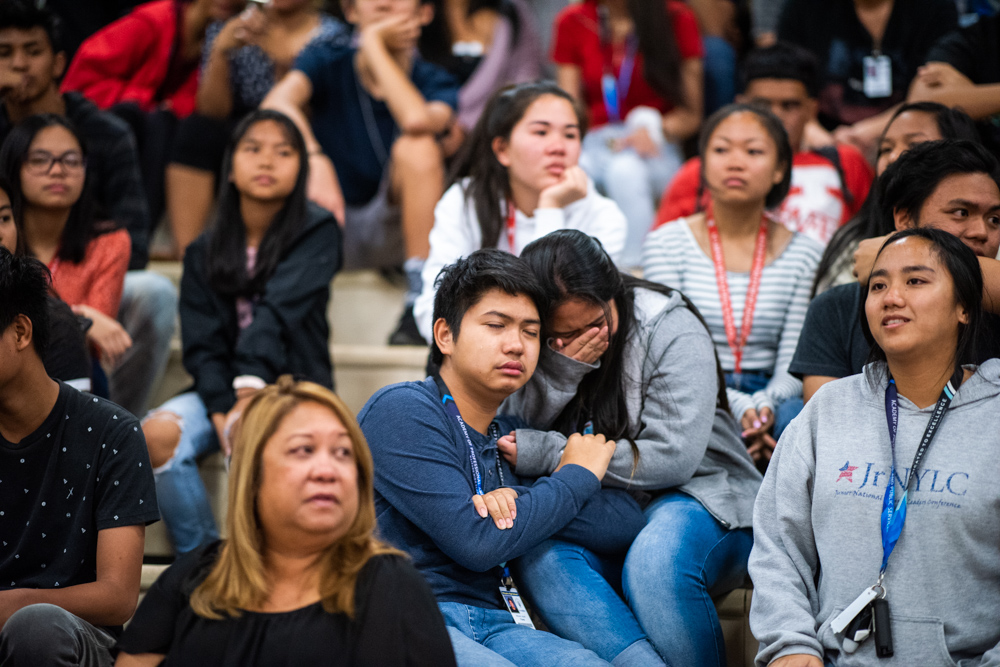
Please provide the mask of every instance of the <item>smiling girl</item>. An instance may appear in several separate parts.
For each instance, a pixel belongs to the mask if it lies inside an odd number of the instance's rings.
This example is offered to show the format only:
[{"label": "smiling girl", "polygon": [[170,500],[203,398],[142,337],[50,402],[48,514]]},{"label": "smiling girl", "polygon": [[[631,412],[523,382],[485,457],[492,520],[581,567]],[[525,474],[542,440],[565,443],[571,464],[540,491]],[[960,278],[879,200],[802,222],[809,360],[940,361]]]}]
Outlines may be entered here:
[{"label": "smiling girl", "polygon": [[651,233],[644,249],[645,278],[679,289],[691,299],[707,322],[726,376],[732,415],[741,422],[749,451],[756,460],[766,462],[781,430],[800,408],[801,382],[786,372],[794,352],[805,315],[811,283],[823,248],[820,244],[773,221],[765,212],[780,205],[789,189],[792,152],[783,125],[771,113],[750,105],[726,106],[707,120],[700,139],[703,183],[712,200],[711,216],[700,213],[664,226]]},{"label": "smiling girl", "polygon": [[187,249],[181,286],[180,311],[184,366],[195,380],[193,390],[172,399],[150,413],[143,425],[156,480],[159,508],[179,554],[218,537],[205,489],[198,474],[197,459],[221,447],[229,454],[228,433],[252,394],[283,373],[294,373],[332,388],[332,366],[328,349],[329,330],[326,318],[330,282],[341,263],[340,230],[331,213],[306,202],[308,159],[301,134],[287,117],[275,111],[255,111],[237,126],[224,167],[217,214],[213,226]]},{"label": "smiling girl", "polygon": [[[982,275],[975,254],[954,236],[936,229],[915,227],[892,236],[881,248],[863,303],[862,323],[874,346],[864,373],[824,384],[785,433],[760,490],[754,512],[754,544],[748,567],[755,587],[749,624],[762,645],[756,662],[774,667],[840,665],[919,665],[990,664],[1000,650],[1000,628],[995,621],[1000,608],[1000,562],[994,545],[1000,530],[1000,494],[994,481],[997,462],[994,434],[1000,426],[1000,362],[994,358],[974,367],[982,316]],[[876,658],[876,644],[886,642],[885,632],[863,640],[852,626],[834,622],[843,610],[867,590],[882,596],[888,608],[891,659]]]},{"label": "smiling girl", "polygon": [[612,201],[600,195],[578,164],[586,122],[581,109],[565,91],[550,83],[530,83],[504,89],[492,98],[457,160],[451,185],[435,208],[435,223],[430,235],[430,253],[422,271],[423,289],[413,309],[421,335],[431,341],[432,309],[436,291],[435,280],[441,269],[481,248],[496,247],[518,255],[527,244],[556,229],[577,229],[598,238],[612,257],[617,259],[625,245],[626,218]]}]

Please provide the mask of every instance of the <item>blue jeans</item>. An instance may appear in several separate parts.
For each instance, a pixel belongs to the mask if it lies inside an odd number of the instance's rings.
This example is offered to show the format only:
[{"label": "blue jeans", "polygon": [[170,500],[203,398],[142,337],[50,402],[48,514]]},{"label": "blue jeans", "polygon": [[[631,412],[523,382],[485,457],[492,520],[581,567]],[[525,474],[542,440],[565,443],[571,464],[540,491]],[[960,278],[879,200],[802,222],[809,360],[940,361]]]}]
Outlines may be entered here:
[{"label": "blue jeans", "polygon": [[219,449],[219,442],[206,408],[197,393],[189,392],[173,398],[151,412],[147,417],[167,418],[176,421],[181,431],[179,443],[171,459],[153,471],[160,514],[172,539],[177,554],[188,552],[209,541],[218,540],[218,532],[208,496],[198,470],[198,460]]},{"label": "blue jeans", "polygon": [[148,271],[128,271],[125,278],[123,292],[118,314],[118,320],[130,335],[133,343],[109,378],[111,399],[135,415],[143,414],[152,393],[163,377],[170,354],[170,342],[176,326],[178,295],[173,283],[164,276]]},{"label": "blue jeans", "polygon": [[[726,665],[724,641],[713,599],[744,583],[752,540],[751,529],[726,530],[696,499],[677,491],[668,491],[654,500],[645,510],[648,523],[628,551],[620,578],[625,600],[619,597],[613,564],[585,550],[550,549],[546,552],[534,551],[517,561],[519,580],[544,621],[559,633],[601,654],[645,634],[666,664],[676,667]],[[572,553],[587,555],[573,558]]]},{"label": "blue jeans", "polygon": [[550,633],[517,625],[508,611],[499,609],[488,609],[451,602],[440,602],[439,606],[449,632],[458,667],[567,667],[608,665],[605,661],[578,644],[559,637]]},{"label": "blue jeans", "polygon": [[[766,387],[771,375],[763,372],[751,371],[741,373],[739,382],[737,382],[735,373],[725,372],[726,385],[730,388],[739,390],[751,394]],[[802,396],[796,396],[779,403],[775,408],[775,421],[773,437],[777,440],[791,421],[802,411],[804,404]]]},{"label": "blue jeans", "polygon": [[599,656],[617,667],[665,664],[650,643],[631,610],[623,600],[621,588],[623,559],[599,555],[579,545],[558,540],[547,540],[513,562],[512,566],[516,580],[523,585],[523,595],[544,620],[548,628],[558,635],[579,641]]},{"label": "blue jeans", "polygon": [[584,139],[579,164],[602,190],[617,204],[624,214],[628,225],[625,248],[619,263],[624,267],[638,266],[641,262],[641,253],[644,240],[654,221],[655,211],[654,205],[681,166],[683,159],[679,147],[667,142],[661,147],[659,155],[652,158],[643,158],[631,148],[616,152],[609,147],[608,142],[628,135],[630,130],[621,124],[609,124],[590,131]]}]

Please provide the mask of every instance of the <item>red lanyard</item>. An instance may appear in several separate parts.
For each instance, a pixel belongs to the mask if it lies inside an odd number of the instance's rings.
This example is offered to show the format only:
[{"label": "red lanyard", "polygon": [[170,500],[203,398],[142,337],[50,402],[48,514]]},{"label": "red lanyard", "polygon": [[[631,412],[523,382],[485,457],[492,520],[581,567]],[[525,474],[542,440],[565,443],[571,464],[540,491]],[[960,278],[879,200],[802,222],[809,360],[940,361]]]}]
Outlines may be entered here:
[{"label": "red lanyard", "polygon": [[753,322],[755,308],[765,261],[767,244],[768,226],[767,220],[762,218],[754,250],[754,255],[744,307],[742,321],[739,333],[737,333],[724,261],[720,235],[714,219],[708,218],[707,227],[718,288],[727,340],[735,359],[734,373],[741,373],[743,350],[749,337]]},{"label": "red lanyard", "polygon": [[508,209],[506,225],[506,231],[509,248],[509,251],[513,254],[517,254],[515,247],[516,209],[512,203],[508,202]]}]

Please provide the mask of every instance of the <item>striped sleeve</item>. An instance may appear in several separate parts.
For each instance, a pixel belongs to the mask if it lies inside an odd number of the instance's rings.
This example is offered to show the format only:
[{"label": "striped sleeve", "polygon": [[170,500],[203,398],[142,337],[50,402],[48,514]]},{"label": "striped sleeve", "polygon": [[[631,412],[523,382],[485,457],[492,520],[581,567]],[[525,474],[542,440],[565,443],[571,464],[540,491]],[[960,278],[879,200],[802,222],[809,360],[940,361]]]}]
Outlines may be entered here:
[{"label": "striped sleeve", "polygon": [[[733,415],[739,419],[747,409],[770,407],[801,392],[801,382],[787,373],[804,320],[812,280],[822,252],[821,244],[801,235],[796,235],[779,257],[764,268],[751,330],[743,353],[742,370],[767,373],[773,376],[765,390],[752,395],[730,389],[728,395]],[[735,357],[728,343],[713,263],[697,243],[685,219],[664,225],[650,233],[644,248],[643,265],[646,278],[681,290],[697,307],[708,325],[723,369],[731,373],[735,368]],[[732,298],[733,317],[740,326],[750,274],[728,271],[727,278]]]},{"label": "striped sleeve", "polygon": [[791,299],[788,305],[777,351],[773,374],[766,388],[754,395],[754,403],[758,411],[764,407],[770,407],[774,412],[775,406],[786,400],[802,394],[802,381],[788,373],[788,369],[795,352],[808,307],[811,287],[823,250],[821,246],[813,240],[801,235],[797,235],[793,242],[794,248],[790,247],[787,251],[794,251],[790,257],[798,268],[798,276],[794,283]]}]

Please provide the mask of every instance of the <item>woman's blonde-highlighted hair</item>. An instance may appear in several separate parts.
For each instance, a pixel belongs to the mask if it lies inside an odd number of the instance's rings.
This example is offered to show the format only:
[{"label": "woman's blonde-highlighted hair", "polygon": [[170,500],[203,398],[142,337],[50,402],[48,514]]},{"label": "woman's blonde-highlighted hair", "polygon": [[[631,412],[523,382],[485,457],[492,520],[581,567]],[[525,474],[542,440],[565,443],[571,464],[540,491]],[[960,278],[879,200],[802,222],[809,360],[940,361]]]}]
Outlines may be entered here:
[{"label": "woman's blonde-highlighted hair", "polygon": [[194,612],[202,617],[215,620],[239,616],[241,610],[259,608],[268,598],[269,586],[263,560],[264,536],[257,514],[256,503],[261,480],[262,454],[265,446],[287,416],[299,405],[310,401],[329,408],[346,428],[351,440],[357,469],[358,511],[348,531],[327,549],[320,564],[320,593],[324,609],[329,613],[343,612],[353,617],[355,586],[358,573],[372,556],[401,553],[378,540],[374,535],[376,524],[373,488],[374,466],[366,440],[351,411],[331,390],[311,382],[295,382],[290,375],[284,375],[275,384],[262,389],[252,398],[243,414],[242,423],[234,438],[228,490],[227,537],[208,576],[191,594],[190,603]]}]

